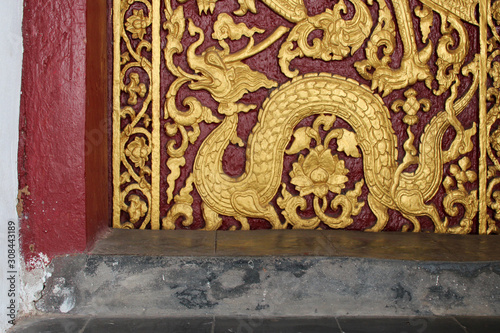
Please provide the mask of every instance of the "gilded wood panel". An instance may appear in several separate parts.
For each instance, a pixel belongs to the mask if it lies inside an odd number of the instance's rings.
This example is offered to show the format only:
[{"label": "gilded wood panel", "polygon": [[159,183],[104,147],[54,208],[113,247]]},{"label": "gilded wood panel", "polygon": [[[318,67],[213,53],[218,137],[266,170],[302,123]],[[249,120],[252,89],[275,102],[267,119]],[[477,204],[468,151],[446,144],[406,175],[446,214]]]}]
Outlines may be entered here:
[{"label": "gilded wood panel", "polygon": [[458,0],[365,0],[311,1],[295,0],[114,0],[113,9],[113,208],[114,228],[189,229],[332,229],[426,231],[441,233],[497,233],[500,216],[500,132],[498,128],[500,75],[497,25],[500,20],[500,1]]}]

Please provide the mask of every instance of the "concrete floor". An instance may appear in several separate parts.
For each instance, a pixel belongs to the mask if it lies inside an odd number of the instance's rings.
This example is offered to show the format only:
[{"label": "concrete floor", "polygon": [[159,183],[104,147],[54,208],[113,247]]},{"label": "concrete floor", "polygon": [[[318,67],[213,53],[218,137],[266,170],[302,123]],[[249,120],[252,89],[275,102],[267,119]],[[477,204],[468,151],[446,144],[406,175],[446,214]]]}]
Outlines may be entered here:
[{"label": "concrete floor", "polygon": [[22,318],[8,333],[165,332],[240,332],[244,333],[315,332],[396,332],[400,333],[457,332],[500,332],[500,243],[495,236],[467,236],[422,234],[296,231],[276,232],[271,231],[233,232],[165,232],[112,230],[89,253],[55,258],[49,267],[51,274],[45,284],[43,294],[36,304],[40,317]]}]

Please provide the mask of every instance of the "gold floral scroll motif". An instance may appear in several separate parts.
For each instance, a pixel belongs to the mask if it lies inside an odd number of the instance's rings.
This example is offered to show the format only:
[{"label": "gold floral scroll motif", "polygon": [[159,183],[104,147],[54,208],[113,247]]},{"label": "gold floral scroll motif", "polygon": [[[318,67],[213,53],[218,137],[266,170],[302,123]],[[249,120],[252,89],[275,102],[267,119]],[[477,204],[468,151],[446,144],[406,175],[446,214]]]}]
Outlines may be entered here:
[{"label": "gold floral scroll motif", "polygon": [[391,230],[463,234],[500,232],[500,35],[500,0],[338,0],[334,1],[278,0],[113,0],[113,227],[118,228],[176,229],[181,228],[213,230],[270,228],[277,229],[351,229],[369,231]]}]

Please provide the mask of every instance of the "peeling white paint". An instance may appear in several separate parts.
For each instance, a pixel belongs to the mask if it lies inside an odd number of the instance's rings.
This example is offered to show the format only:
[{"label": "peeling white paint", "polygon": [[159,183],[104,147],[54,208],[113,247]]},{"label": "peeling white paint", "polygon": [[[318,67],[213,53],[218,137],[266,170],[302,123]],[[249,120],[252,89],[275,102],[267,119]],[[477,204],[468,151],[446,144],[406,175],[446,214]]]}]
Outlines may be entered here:
[{"label": "peeling white paint", "polygon": [[47,255],[40,253],[38,255],[31,258],[30,261],[25,263],[21,262],[21,266],[23,267],[20,272],[21,274],[21,281],[23,282],[20,287],[20,300],[19,315],[21,316],[38,313],[35,307],[36,301],[41,298],[41,293],[44,287],[46,280],[51,277],[52,273],[48,268],[49,261]]},{"label": "peeling white paint", "polygon": [[50,262],[50,261],[47,255],[41,252],[39,252],[37,256],[32,257],[29,261],[25,263],[26,267],[28,270],[35,269],[45,269],[46,267]]},{"label": "peeling white paint", "polygon": [[[0,332],[6,331],[9,325],[6,309],[11,298],[7,295],[10,285],[4,281],[9,277],[7,272],[11,271],[7,261],[7,249],[8,221],[13,221],[17,223],[16,203],[18,186],[17,163],[17,152],[19,128],[19,119],[22,59],[22,20],[23,0],[7,0],[2,2],[2,9],[0,13],[0,59],[0,98],[1,102],[0,113],[2,120],[0,124],[0,170],[2,177],[0,184],[0,254],[0,310]],[[18,298],[19,289],[17,291],[14,299]],[[19,280],[19,274],[17,274],[17,283]],[[18,268],[19,262],[16,258]]]}]

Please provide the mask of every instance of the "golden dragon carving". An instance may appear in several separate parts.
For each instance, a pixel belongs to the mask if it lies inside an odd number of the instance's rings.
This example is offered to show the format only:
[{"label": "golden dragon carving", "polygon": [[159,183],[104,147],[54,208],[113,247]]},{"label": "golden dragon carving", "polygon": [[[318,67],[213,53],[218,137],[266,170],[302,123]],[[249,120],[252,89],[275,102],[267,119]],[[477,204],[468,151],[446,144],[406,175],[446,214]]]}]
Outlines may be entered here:
[{"label": "golden dragon carving", "polygon": [[[165,0],[165,20],[163,28],[167,31],[167,47],[163,49],[165,65],[175,78],[165,97],[164,111],[169,173],[167,177],[167,203],[174,201],[162,223],[163,229],[173,229],[181,216],[185,227],[193,222],[191,193],[195,187],[201,198],[205,229],[216,230],[223,224],[220,215],[231,216],[240,221],[242,229],[250,229],[248,218],[266,219],[275,230],[289,227],[317,228],[321,221],[333,228],[343,228],[350,225],[365,203],[358,200],[364,185],[368,188],[367,202],[377,221],[368,231],[382,231],[389,220],[388,209],[399,211],[413,226],[413,231],[421,231],[419,216],[429,217],[438,233],[469,233],[477,210],[477,191],[467,191],[466,183],[476,181],[477,177],[466,154],[473,149],[471,138],[476,132],[475,123],[467,130],[456,117],[470,104],[479,86],[479,56],[464,66],[469,49],[469,39],[463,21],[477,25],[474,8],[479,0],[422,0],[422,6],[415,9],[415,15],[420,18],[423,48],[418,49],[409,0],[393,0],[393,14],[384,0],[378,0],[378,21],[374,27],[369,6],[373,6],[373,0],[350,0],[354,13],[349,20],[343,18],[348,10],[343,0],[318,15],[310,17],[302,0],[261,0],[264,4],[295,25],[291,29],[281,26],[271,32],[234,22],[230,15],[221,12],[214,23],[211,36],[219,45],[202,48],[205,43],[205,31],[184,17],[182,5],[173,10],[169,0]],[[223,171],[222,160],[229,144],[245,145],[237,134],[239,113],[256,109],[256,105],[241,103],[242,97],[261,88],[273,90],[258,111],[258,120],[246,143],[246,163],[244,173],[235,179]],[[359,75],[372,83],[370,88],[354,80],[328,73],[303,73],[291,69],[293,59],[303,57],[332,61],[341,60],[358,51],[363,45],[366,58],[353,64]],[[409,87],[422,80],[435,95],[449,92],[444,108],[435,114],[420,137],[419,149],[415,148],[412,126],[418,123],[419,110],[430,111],[431,101],[417,98],[417,92]],[[280,85],[244,62],[283,38],[278,57],[281,72],[292,80]],[[398,141],[393,129],[391,114],[382,97],[403,88],[406,100],[393,101],[392,112],[404,111],[408,137],[403,146],[405,155],[398,159]],[[186,162],[184,155],[189,146],[198,140],[201,122],[219,124],[202,142],[196,154],[192,172],[181,189],[177,181]],[[355,182],[354,189],[345,189],[349,171],[339,157],[331,152],[329,143],[336,139],[337,149],[352,157],[363,159],[363,177]],[[193,95],[182,100],[188,111],[179,110],[177,93],[183,84],[193,91],[206,90],[218,104],[217,117]],[[461,204],[465,211],[459,225],[450,226],[430,200],[435,197],[441,185],[446,194],[442,202],[446,215],[457,216],[456,204]],[[133,105],[147,93],[137,74],[131,73],[128,85],[121,89],[129,94],[128,104]],[[301,196],[293,196],[282,182],[284,155],[300,153],[290,173],[291,181]],[[313,194],[315,218],[304,219],[296,213],[305,204],[304,196]],[[129,198],[140,213],[130,214],[133,224],[149,213],[148,207],[138,196]],[[240,8],[233,13],[241,17],[248,12],[257,13],[256,0],[238,0]],[[441,35],[435,47],[429,36],[436,12],[441,18]],[[403,54],[399,67],[390,66],[397,39],[397,31],[401,39]],[[197,0],[200,14],[214,12],[217,0]],[[139,148],[150,154],[146,143],[135,138],[126,156],[131,159]],[[342,206],[342,212],[334,217],[326,214],[328,192],[336,194],[331,203],[332,211]],[[443,137],[450,126],[456,135],[446,151],[442,147]],[[185,71],[173,61],[176,54],[183,54],[191,71]],[[466,91],[459,97],[460,75],[472,77]],[[284,223],[271,203],[282,186],[277,202],[283,210]],[[312,127],[295,128],[304,118],[316,116]],[[243,39],[248,44],[235,52],[231,48],[231,41]],[[196,40],[184,50],[182,41],[186,31]],[[343,120],[353,129],[334,128],[337,117]],[[436,55],[436,74],[432,73],[429,64],[432,55]],[[310,33],[321,29],[322,36],[311,41]],[[131,37],[141,39],[146,31],[140,30]],[[254,38],[258,33],[263,35],[256,44]],[[135,20],[147,20],[141,16],[137,12]],[[311,139],[315,140],[316,148],[310,147]],[[442,167],[449,162],[449,172]],[[189,0],[176,0],[181,4]]]},{"label": "golden dragon carving", "polygon": [[[247,160],[244,174],[235,179],[222,172],[222,157],[228,145],[235,140],[238,121],[237,112],[250,109],[237,107],[236,101],[243,95],[236,96],[232,91],[233,86],[225,90],[225,96],[234,96],[220,105],[233,105],[230,112],[218,110],[226,115],[225,119],[203,142],[196,157],[193,174],[196,187],[203,201],[204,216],[209,229],[217,229],[221,222],[217,214],[233,216],[241,222],[243,228],[248,229],[247,217],[262,218],[268,220],[276,230],[283,227],[273,206],[269,203],[276,194],[280,185],[283,156],[295,126],[306,117],[317,114],[329,114],[343,119],[349,123],[356,134],[356,140],[363,153],[364,177],[369,190],[368,202],[377,219],[376,224],[367,231],[381,231],[388,221],[387,209],[395,209],[413,223],[414,231],[421,230],[417,216],[428,216],[434,223],[436,232],[468,232],[471,226],[459,226],[449,229],[447,220],[442,221],[434,205],[425,203],[436,194],[442,181],[444,164],[472,150],[470,138],[475,132],[475,126],[466,131],[455,117],[466,107],[477,87],[477,75],[474,75],[473,87],[457,102],[457,88],[460,83],[456,78],[451,88],[452,92],[446,103],[446,110],[439,113],[427,126],[421,140],[420,157],[414,152],[406,157],[401,164],[397,164],[397,140],[393,131],[389,113],[381,98],[365,87],[352,80],[328,74],[311,74],[298,77],[274,91],[259,112],[259,119],[250,136],[247,148]],[[209,82],[203,88],[212,92],[215,77],[224,77],[224,61],[220,57],[221,63],[216,69],[206,61],[202,73],[211,77],[207,80],[198,78],[199,82]],[[452,125],[457,134],[454,142],[448,151],[441,151],[441,141],[446,130]],[[418,165],[416,172],[404,172],[406,168],[414,163]],[[476,63],[472,63],[467,70],[472,73],[477,73]]]},{"label": "golden dragon carving", "polygon": [[[352,80],[328,74],[309,74],[293,80],[272,93],[259,112],[259,122],[254,128],[248,143],[245,173],[236,179],[223,174],[221,161],[225,150],[236,132],[237,115],[228,116],[204,141],[197,154],[194,169],[194,182],[207,208],[219,214],[239,217],[255,217],[267,219],[274,228],[281,228],[281,223],[274,209],[268,202],[275,196],[280,185],[283,155],[294,128],[303,118],[316,114],[331,114],[346,120],[356,132],[358,144],[363,153],[364,176],[370,191],[368,201],[378,220],[370,231],[380,231],[388,221],[387,208],[397,209],[414,224],[415,231],[420,231],[416,216],[426,215],[432,219],[438,232],[447,232],[447,222],[441,220],[434,206],[425,204],[436,192],[442,180],[443,163],[456,158],[471,149],[470,136],[475,133],[475,128],[462,132],[461,137],[449,151],[443,152],[440,147],[443,134],[450,125],[447,112],[443,111],[427,126],[421,145],[417,171],[413,173],[403,173],[397,162],[397,140],[393,131],[389,113],[382,100],[369,89]],[[473,94],[468,94],[452,106],[457,114],[463,110]]]}]

